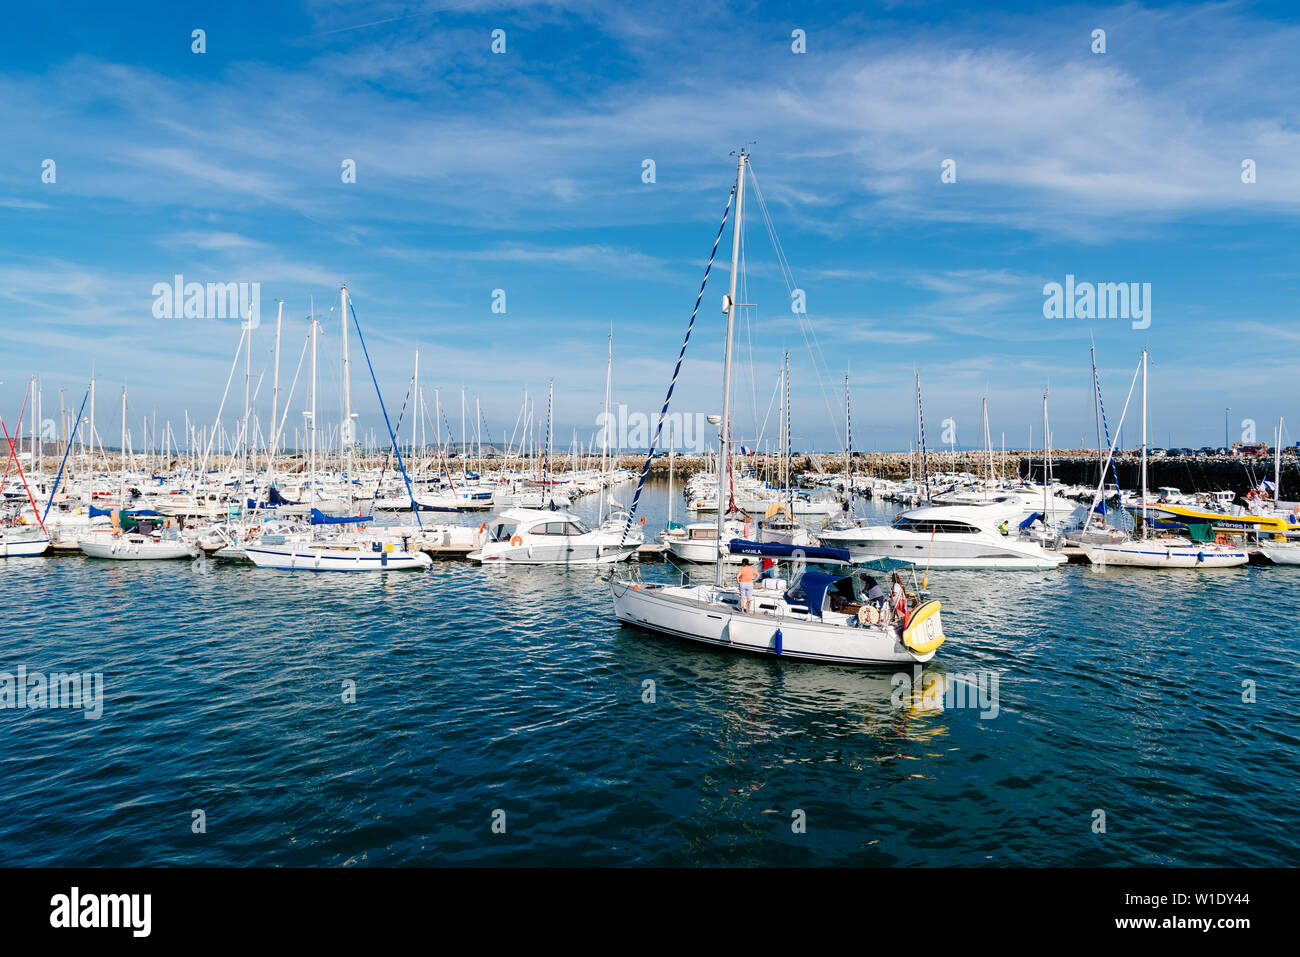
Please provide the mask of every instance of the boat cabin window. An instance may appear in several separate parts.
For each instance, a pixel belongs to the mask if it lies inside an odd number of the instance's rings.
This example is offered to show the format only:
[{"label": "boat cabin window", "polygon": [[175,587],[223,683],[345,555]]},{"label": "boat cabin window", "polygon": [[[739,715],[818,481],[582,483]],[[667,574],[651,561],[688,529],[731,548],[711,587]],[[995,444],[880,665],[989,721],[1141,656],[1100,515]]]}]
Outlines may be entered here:
[{"label": "boat cabin window", "polygon": [[711,526],[700,528],[691,528],[689,531],[689,538],[693,540],[711,540],[716,538],[716,528]]},{"label": "boat cabin window", "polygon": [[537,525],[531,530],[532,534],[558,536],[569,536],[581,534],[572,523],[561,521]]},{"label": "boat cabin window", "polygon": [[976,533],[980,530],[975,526],[965,523],[953,521],[931,521],[916,519],[899,518],[892,526],[896,529],[926,534],[937,533]]}]

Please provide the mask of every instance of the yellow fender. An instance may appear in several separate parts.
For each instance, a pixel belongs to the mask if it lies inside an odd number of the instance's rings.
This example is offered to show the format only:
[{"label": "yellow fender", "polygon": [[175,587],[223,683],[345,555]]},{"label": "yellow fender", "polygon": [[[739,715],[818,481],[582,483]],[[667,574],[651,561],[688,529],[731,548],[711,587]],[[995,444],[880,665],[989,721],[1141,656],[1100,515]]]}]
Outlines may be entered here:
[{"label": "yellow fender", "polygon": [[930,600],[917,607],[910,617],[909,622],[903,633],[902,643],[906,647],[915,652],[924,654],[935,650],[945,642],[940,612],[941,608],[939,600]]}]

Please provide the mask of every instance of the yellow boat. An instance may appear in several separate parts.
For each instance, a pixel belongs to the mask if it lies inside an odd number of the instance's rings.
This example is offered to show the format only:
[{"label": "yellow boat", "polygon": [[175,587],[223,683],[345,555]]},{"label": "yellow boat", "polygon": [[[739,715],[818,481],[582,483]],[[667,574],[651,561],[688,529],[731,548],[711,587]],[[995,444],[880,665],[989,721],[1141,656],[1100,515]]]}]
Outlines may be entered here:
[{"label": "yellow boat", "polygon": [[[1284,518],[1247,513],[1232,515],[1200,508],[1161,503],[1146,505],[1147,516],[1154,522],[1171,522],[1189,526],[1209,526],[1215,534],[1236,534],[1255,533],[1282,538],[1289,532],[1300,532],[1300,524],[1291,522]],[[1129,510],[1136,516],[1142,516],[1142,506],[1129,506]]]}]

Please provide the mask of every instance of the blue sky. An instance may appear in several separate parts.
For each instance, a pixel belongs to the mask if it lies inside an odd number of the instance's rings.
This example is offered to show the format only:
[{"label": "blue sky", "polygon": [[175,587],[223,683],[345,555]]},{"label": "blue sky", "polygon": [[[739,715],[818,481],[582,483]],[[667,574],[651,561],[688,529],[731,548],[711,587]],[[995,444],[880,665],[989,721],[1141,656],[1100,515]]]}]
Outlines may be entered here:
[{"label": "blue sky", "polygon": [[[94,3],[16,7],[0,42],[0,412],[11,426],[29,376],[42,378],[48,413],[61,389],[78,402],[93,367],[101,387],[100,432],[116,441],[116,391],[128,383],[133,434],[141,418],[213,420],[240,333],[233,320],[154,318],[152,286],[182,273],[189,282],[260,282],[263,320],[254,340],[254,375],[267,374],[258,404],[268,419],[274,299],[286,299],[282,377],[293,377],[311,296],[328,323],[321,347],[321,417],[338,408],[338,284],[348,282],[389,407],[401,407],[418,345],[426,397],[439,386],[458,433],[460,388],[480,398],[494,439],[515,422],[523,394],[556,382],[557,445],[590,440],[604,392],[606,335],[614,328],[616,397],[635,411],[658,410],[735,170],[730,151],[751,140],[754,169],[822,350],[815,360],[795,319],[755,204],[746,238],[750,308],[738,342],[737,429],[751,441],[767,408],[783,350],[791,350],[795,445],[834,449],[842,440],[842,375],[850,371],[856,448],[906,448],[912,433],[912,373],[921,371],[930,442],[951,417],[961,444],[979,444],[980,395],[988,393],[995,446],[1041,440],[1041,392],[1049,388],[1055,445],[1065,448],[1093,434],[1087,347],[1095,337],[1112,425],[1143,345],[1150,348],[1153,443],[1221,444],[1225,405],[1268,437],[1279,415],[1300,422],[1294,388],[1300,197],[1300,26],[1288,4],[964,7],[943,4],[453,3],[137,4],[128,16]],[[1044,283],[1078,281],[1151,283],[1151,324],[1043,318]],[[673,405],[683,413],[718,410],[728,233]],[[381,428],[374,395],[354,343],[353,396],[365,430]],[[493,289],[506,290],[506,315],[491,312]],[[193,29],[206,31],[206,53],[191,53]],[[1257,182],[1242,183],[1242,160],[1255,160]],[[356,161],[356,183],[341,182],[343,160]],[[955,160],[957,182],[941,182],[943,160]],[[807,53],[792,52],[793,30],[805,30]],[[42,183],[43,160],[56,160],[56,182]],[[489,49],[496,29],[506,31],[506,53]],[[643,160],[654,159],[656,182],[642,183]],[[1105,54],[1090,49],[1097,28],[1106,30]]]}]

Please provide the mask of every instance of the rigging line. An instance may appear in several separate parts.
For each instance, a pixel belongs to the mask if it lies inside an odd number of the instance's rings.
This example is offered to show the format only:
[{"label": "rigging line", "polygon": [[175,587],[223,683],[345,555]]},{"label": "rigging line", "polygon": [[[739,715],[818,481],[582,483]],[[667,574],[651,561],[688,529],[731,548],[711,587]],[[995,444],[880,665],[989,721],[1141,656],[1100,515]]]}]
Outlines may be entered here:
[{"label": "rigging line", "polygon": [[283,428],[292,404],[292,402],[307,349],[310,343],[311,335],[310,330],[305,340],[298,364],[285,406],[284,412],[273,434],[271,444],[271,452],[272,456],[279,452],[279,444],[283,437]]},{"label": "rigging line", "polygon": [[[797,314],[797,323],[808,349],[837,445],[842,444],[837,421],[830,402],[825,379],[830,377],[830,366],[810,321],[805,312]],[[792,295],[796,287],[793,271],[786,256],[760,188],[751,162],[749,172],[762,217],[778,260],[778,264],[787,287],[787,293]]]},{"label": "rigging line", "polygon": [[389,419],[373,367],[369,357],[368,352],[351,297],[349,295],[347,304],[351,313],[357,333],[372,379],[394,451],[406,486],[419,527],[423,531],[423,525],[414,496],[409,476],[406,471],[392,425]]},{"label": "rigging line", "polygon": [[[752,339],[753,319],[751,315],[751,306],[745,305],[742,312],[749,355],[749,368],[751,383],[751,396],[753,419],[753,424],[757,427],[757,395],[756,378]],[[748,304],[750,300],[748,289],[747,250],[746,248],[747,232],[749,225],[748,221],[742,221],[741,251],[742,302]]]},{"label": "rigging line", "polygon": [[77,415],[76,425],[72,428],[67,447],[64,452],[58,473],[52,487],[49,500],[41,517],[41,525],[48,515],[61,481],[69,454],[73,446],[76,435],[79,430],[86,403],[90,393],[89,386]]},{"label": "rigging line", "polygon": [[772,409],[775,404],[780,386],[780,376],[778,376],[777,384],[774,386],[768,407],[758,434],[755,441],[755,451],[757,452],[762,443],[768,421],[771,415]]},{"label": "rigging line", "polygon": [[[372,498],[378,498],[387,470],[392,459],[391,448],[385,452]],[[405,412],[410,401],[413,387],[413,376],[408,382],[408,389],[398,417],[395,433],[400,434]]]},{"label": "rigging line", "polygon": [[[706,268],[695,306],[692,312],[670,383],[668,387],[653,439],[648,450],[647,454],[620,541],[621,548],[631,527],[653,456],[657,446],[672,396],[681,368],[708,280],[736,192],[734,184],[729,195],[722,219]],[[723,423],[725,429],[728,423]]]}]

